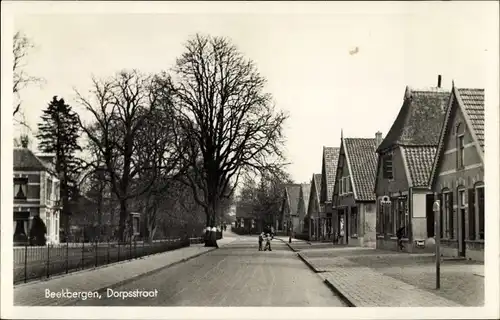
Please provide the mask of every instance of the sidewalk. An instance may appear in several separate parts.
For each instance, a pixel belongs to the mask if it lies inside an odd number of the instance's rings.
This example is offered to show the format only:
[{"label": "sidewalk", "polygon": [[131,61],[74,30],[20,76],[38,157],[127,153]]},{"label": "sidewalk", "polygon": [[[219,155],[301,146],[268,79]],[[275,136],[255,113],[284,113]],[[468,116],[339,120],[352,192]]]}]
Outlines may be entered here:
[{"label": "sidewalk", "polygon": [[479,306],[484,305],[484,278],[477,275],[483,273],[484,265],[470,261],[463,261],[443,259],[441,266],[441,290],[435,290],[435,262],[433,254],[412,254],[378,250],[369,248],[350,247],[325,249],[305,250],[297,254],[307,265],[321,276],[329,287],[341,295],[351,306],[362,307],[434,307]]},{"label": "sidewalk", "polygon": [[[188,260],[209,252],[215,250],[215,248],[207,248],[200,244],[175,250],[149,256],[140,259],[112,264],[95,269],[85,270],[58,277],[51,278],[46,281],[37,281],[19,285],[14,287],[14,305],[19,306],[59,306],[69,304],[77,300],[71,298],[65,299],[51,299],[45,297],[46,291],[59,292],[68,290],[71,292],[82,292],[97,291],[101,292],[108,288],[115,287],[121,285],[137,278]],[[220,248],[236,240],[233,236],[226,237],[217,241]]]}]

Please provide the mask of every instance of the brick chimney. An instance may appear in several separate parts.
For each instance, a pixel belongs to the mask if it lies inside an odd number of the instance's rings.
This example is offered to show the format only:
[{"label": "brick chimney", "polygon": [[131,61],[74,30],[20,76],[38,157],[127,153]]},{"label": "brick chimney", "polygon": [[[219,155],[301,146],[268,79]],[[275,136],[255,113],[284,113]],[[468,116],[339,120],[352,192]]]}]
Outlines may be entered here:
[{"label": "brick chimney", "polygon": [[441,88],[441,84],[442,76],[440,75],[438,75],[438,82],[437,87],[440,88]]},{"label": "brick chimney", "polygon": [[375,138],[375,149],[377,149],[382,142],[383,140],[382,134],[379,130],[377,133],[376,131]]}]

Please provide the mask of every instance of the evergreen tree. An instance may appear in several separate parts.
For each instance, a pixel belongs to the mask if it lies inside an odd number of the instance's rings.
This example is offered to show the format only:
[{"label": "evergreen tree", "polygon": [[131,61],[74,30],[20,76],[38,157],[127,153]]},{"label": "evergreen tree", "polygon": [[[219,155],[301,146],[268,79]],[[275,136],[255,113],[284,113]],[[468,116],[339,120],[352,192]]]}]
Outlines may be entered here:
[{"label": "evergreen tree", "polygon": [[38,125],[38,131],[39,147],[40,151],[47,153],[54,153],[56,157],[55,169],[59,175],[60,181],[60,197],[63,206],[61,220],[64,230],[67,231],[70,212],[69,208],[70,200],[76,196],[77,188],[75,180],[78,174],[78,162],[75,156],[75,152],[82,150],[77,141],[80,133],[79,120],[78,114],[72,111],[72,108],[62,98],[58,100],[55,95],[41,117],[42,121]]}]

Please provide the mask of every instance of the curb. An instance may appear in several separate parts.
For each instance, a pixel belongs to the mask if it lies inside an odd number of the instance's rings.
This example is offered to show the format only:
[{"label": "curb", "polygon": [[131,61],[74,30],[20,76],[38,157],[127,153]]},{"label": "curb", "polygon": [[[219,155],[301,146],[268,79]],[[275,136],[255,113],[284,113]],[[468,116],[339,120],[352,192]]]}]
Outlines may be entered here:
[{"label": "curb", "polygon": [[299,253],[297,255],[311,270],[316,273],[320,273],[320,271],[315,268],[310,262]]},{"label": "curb", "polygon": [[339,297],[343,302],[347,304],[348,307],[356,307],[356,305],[349,299],[339,290],[327,279],[323,279],[325,280],[323,281],[327,287]]},{"label": "curb", "polygon": [[317,274],[322,278],[325,285],[345,303],[346,303],[348,307],[356,307],[356,305],[349,299],[339,290],[327,279],[320,275],[321,271],[317,270],[308,260],[299,253],[297,255],[311,270]]},{"label": "curb", "polygon": [[[137,280],[143,277],[148,276],[181,263],[185,262],[218,249],[219,248],[213,248],[208,250],[180,260],[174,262],[151,270],[141,274],[122,280],[112,284],[89,291],[94,291],[100,293],[102,293],[111,288],[115,288]],[[80,300],[72,300],[70,299],[65,302],[55,305],[58,306],[67,306],[72,304]]]},{"label": "curb", "polygon": [[280,238],[276,238],[281,241],[289,247],[289,249],[293,251],[294,252],[298,253],[300,251],[298,250],[297,250],[290,245],[289,243],[284,240]]}]

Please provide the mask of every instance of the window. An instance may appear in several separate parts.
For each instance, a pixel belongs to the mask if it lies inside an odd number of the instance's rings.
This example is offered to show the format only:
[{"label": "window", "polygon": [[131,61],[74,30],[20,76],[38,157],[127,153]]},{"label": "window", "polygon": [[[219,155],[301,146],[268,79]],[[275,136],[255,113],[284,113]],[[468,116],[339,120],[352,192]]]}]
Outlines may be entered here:
[{"label": "window", "polygon": [[453,239],[454,234],[453,217],[453,194],[450,190],[446,189],[442,191],[441,208],[441,237],[446,238]]},{"label": "window", "polygon": [[346,193],[350,193],[351,191],[351,187],[350,178],[348,175],[346,178]]},{"label": "window", "polygon": [[377,215],[377,231],[379,234],[383,234],[383,206],[382,201],[380,198],[378,202]]},{"label": "window", "polygon": [[358,236],[358,216],[357,207],[351,207],[351,211],[350,228],[350,232],[351,236]]},{"label": "window", "polygon": [[340,180],[340,195],[343,195],[344,193],[344,181],[343,176]]},{"label": "window", "polygon": [[475,240],[476,238],[476,222],[475,201],[475,190],[476,189],[472,188],[468,190],[468,218],[469,222],[468,229],[468,239],[471,240]]},{"label": "window", "polygon": [[398,228],[398,223],[397,219],[398,215],[398,203],[397,198],[393,198],[392,200],[391,198],[391,210],[390,219],[391,233],[395,235]]},{"label": "window", "polygon": [[477,187],[476,186],[477,207],[478,223],[479,235],[478,235],[480,240],[484,240],[484,229],[485,225],[484,214],[484,196],[485,198],[484,191],[484,185],[482,185]]},{"label": "window", "polygon": [[17,199],[26,199],[27,197],[27,191],[28,179],[26,178],[14,178],[14,198]]},{"label": "window", "polygon": [[455,236],[455,211],[453,207],[454,200],[453,199],[453,193],[449,191],[448,196],[447,206],[448,212],[448,222],[449,238],[454,240]]},{"label": "window", "polygon": [[397,229],[404,227],[403,236],[404,238],[408,238],[408,234],[409,220],[407,208],[407,198],[404,196],[400,197],[399,197],[398,201],[397,210],[398,210],[397,217]]},{"label": "window", "polygon": [[464,128],[463,124],[459,123],[456,128],[457,150],[457,169],[462,169],[464,166]]},{"label": "window", "polygon": [[47,200],[52,200],[52,189],[53,185],[51,180],[49,179],[47,179],[46,190],[46,200],[49,201]]},{"label": "window", "polygon": [[386,179],[393,179],[393,171],[392,158],[392,154],[388,154],[383,156],[383,178]]}]

